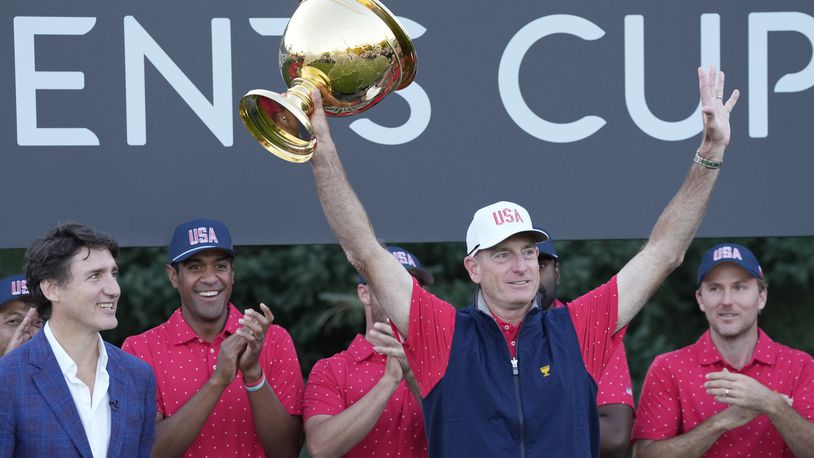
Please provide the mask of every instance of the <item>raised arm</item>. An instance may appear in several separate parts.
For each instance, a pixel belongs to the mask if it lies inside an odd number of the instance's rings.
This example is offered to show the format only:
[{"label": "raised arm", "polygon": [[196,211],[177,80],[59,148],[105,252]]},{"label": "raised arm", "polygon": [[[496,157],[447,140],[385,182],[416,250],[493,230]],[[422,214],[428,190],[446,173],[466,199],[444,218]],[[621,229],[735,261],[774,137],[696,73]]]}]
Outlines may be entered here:
[{"label": "raised arm", "polygon": [[375,295],[379,298],[387,315],[403,335],[408,335],[409,310],[412,291],[412,280],[410,274],[378,242],[365,210],[349,183],[333,142],[330,133],[319,93],[315,91],[312,95],[314,106],[311,121],[317,141],[317,148],[311,160],[311,164],[318,193],[326,218],[351,263],[367,280]]},{"label": "raised arm", "polygon": [[730,140],[729,116],[739,97],[739,91],[735,90],[724,104],[724,72],[717,72],[713,65],[707,73],[703,68],[698,68],[699,86],[703,119],[703,137],[697,155],[705,165],[694,161],[680,189],[667,206],[657,221],[645,246],[618,274],[618,331],[631,320],[669,274],[679,265],[701,222],[720,170],[713,165],[723,161],[724,151]]}]

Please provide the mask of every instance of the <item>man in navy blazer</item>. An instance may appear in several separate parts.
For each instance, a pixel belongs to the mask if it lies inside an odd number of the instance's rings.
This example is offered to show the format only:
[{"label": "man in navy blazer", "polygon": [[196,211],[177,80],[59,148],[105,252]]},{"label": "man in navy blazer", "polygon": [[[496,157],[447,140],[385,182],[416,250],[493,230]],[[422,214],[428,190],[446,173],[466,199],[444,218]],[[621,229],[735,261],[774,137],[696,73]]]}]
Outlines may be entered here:
[{"label": "man in navy blazer", "polygon": [[65,223],[57,226],[32,244],[26,254],[25,268],[28,286],[40,316],[47,320],[42,330],[27,343],[0,359],[0,398],[4,404],[0,412],[0,457],[149,457],[155,436],[156,387],[153,372],[147,364],[102,340],[99,331],[113,329],[117,324],[115,313],[120,292],[116,260],[118,245],[113,238],[90,227],[75,223]]}]

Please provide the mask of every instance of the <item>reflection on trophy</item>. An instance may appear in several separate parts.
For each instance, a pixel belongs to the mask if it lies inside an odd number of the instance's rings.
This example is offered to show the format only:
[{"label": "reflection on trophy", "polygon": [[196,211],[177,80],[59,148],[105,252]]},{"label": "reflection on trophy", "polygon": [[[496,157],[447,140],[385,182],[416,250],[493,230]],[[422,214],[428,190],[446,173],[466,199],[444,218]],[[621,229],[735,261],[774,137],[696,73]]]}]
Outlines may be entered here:
[{"label": "reflection on trophy", "polygon": [[347,116],[362,112],[372,107],[393,90],[402,89],[413,81],[416,68],[416,55],[410,38],[389,10],[376,0],[303,0],[291,17],[281,41],[279,60],[283,78],[289,88],[285,95],[259,89],[249,91],[241,100],[239,109],[242,121],[254,138],[268,151],[287,161],[300,163],[310,160],[316,145],[309,116],[313,108],[309,93],[317,89],[321,92],[326,113],[332,116]]}]

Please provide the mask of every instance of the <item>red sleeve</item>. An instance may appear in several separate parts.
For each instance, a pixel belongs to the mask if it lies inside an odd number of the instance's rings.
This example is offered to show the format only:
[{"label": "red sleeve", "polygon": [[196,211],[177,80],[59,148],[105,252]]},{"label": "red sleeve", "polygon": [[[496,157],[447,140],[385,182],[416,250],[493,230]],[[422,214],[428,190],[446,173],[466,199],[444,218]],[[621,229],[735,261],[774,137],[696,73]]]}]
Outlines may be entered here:
[{"label": "red sleeve", "polygon": [[798,355],[799,367],[803,368],[800,374],[800,382],[790,395],[793,399],[792,406],[801,416],[810,422],[814,423],[814,360],[807,354],[801,351],[797,351]]},{"label": "red sleeve", "polygon": [[301,371],[296,352],[290,335],[280,326],[272,325],[267,332],[264,353],[269,355],[264,364],[264,373],[277,398],[290,415],[302,415],[302,399],[304,387]]},{"label": "red sleeve", "polygon": [[347,407],[344,399],[342,386],[346,386],[337,380],[337,373],[332,369],[330,357],[319,361],[314,365],[308,377],[303,400],[303,422],[315,415],[336,415],[340,413]]},{"label": "red sleeve", "polygon": [[611,358],[602,375],[598,383],[597,405],[600,406],[612,404],[623,404],[635,408],[630,374],[624,345],[620,343],[613,352]]},{"label": "red sleeve", "polygon": [[578,338],[586,369],[595,380],[600,380],[603,371],[616,347],[621,344],[626,327],[613,335],[618,319],[617,305],[618,307],[617,279],[615,275],[606,283],[586,294],[567,304],[568,309]]},{"label": "red sleeve", "polygon": [[669,367],[665,362],[664,355],[656,357],[649,369],[644,382],[631,438],[632,442],[639,439],[654,440],[661,440],[671,438],[679,435],[681,428],[681,410],[678,388],[673,381]]},{"label": "red sleeve", "polygon": [[[156,365],[151,355],[147,339],[142,335],[127,337],[121,348],[125,352],[137,357],[150,365],[155,375],[160,373],[156,370]],[[167,413],[161,390],[159,389],[158,380],[158,376],[156,375],[156,409],[162,416],[166,417]]]},{"label": "red sleeve", "polygon": [[[455,318],[456,310],[452,305],[438,298],[425,290],[413,278],[413,283],[409,322],[409,334],[403,344],[406,356],[419,386],[422,397],[426,397],[444,375],[448,365],[455,324]],[[393,327],[394,333],[398,331]]]}]

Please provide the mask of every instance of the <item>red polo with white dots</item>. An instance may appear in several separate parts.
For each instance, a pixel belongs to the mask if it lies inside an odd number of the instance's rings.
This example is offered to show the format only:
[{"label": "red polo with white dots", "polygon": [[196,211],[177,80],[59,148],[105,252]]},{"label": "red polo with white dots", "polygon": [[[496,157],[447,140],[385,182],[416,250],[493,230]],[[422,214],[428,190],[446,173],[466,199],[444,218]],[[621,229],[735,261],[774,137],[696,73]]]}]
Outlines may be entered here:
[{"label": "red polo with white dots", "polygon": [[[635,409],[631,378],[624,345],[620,343],[613,352],[600,378],[597,382],[598,387],[597,398],[597,406],[616,404],[623,404]],[[555,300],[553,307],[558,308],[567,305],[559,300]]]},{"label": "red polo with white dots", "polygon": [[[157,409],[165,418],[173,415],[207,382],[214,372],[221,343],[241,326],[238,321],[243,315],[230,303],[228,317],[223,331],[210,343],[199,338],[183,318],[180,308],[175,311],[168,321],[139,335],[127,338],[121,349],[136,356],[150,364],[155,372],[157,384]],[[223,393],[195,440],[183,457],[266,457],[255,431],[248,394],[245,388],[240,371]],[[271,325],[267,331],[263,349],[259,357],[259,363],[270,385],[278,399],[290,415],[302,415],[302,396],[304,388],[298,359],[290,336],[281,326]]]},{"label": "red polo with white dots", "polygon": [[[647,373],[639,403],[632,439],[663,440],[687,433],[709,418],[728,407],[725,403],[718,402],[704,390],[705,374],[724,370],[747,375],[772,390],[793,398],[792,407],[805,419],[814,423],[814,359],[806,353],[774,342],[760,329],[752,360],[739,371],[724,361],[714,344],[708,330],[695,344],[656,357]],[[721,435],[705,454],[706,457],[790,457],[794,456],[766,415],[761,415],[747,424]]]},{"label": "red polo with white dots", "polygon": [[[354,340],[347,350],[317,362],[309,376],[303,403],[303,416],[304,422],[316,415],[337,415],[357,402],[374,388],[383,375],[386,365],[386,357],[374,352],[372,344],[360,334]],[[390,457],[419,458],[427,457],[428,452],[423,417],[420,405],[408,388],[406,382],[402,380],[390,399],[375,425],[368,435],[343,457]]]}]

